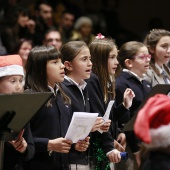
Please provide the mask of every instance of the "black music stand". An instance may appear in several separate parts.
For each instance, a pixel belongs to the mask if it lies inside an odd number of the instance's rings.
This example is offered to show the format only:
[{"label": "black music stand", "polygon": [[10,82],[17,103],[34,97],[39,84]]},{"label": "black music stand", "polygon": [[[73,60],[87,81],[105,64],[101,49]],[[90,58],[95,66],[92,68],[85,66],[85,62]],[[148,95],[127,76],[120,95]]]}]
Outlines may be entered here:
[{"label": "black music stand", "polygon": [[146,98],[139,107],[130,121],[126,124],[125,125],[123,129],[123,131],[132,131],[133,129],[136,118],[139,111],[145,104],[149,98],[157,94],[163,94],[168,95],[168,94],[170,91],[170,84],[157,84],[157,85],[153,87],[151,91]]},{"label": "black music stand", "polygon": [[3,170],[3,166],[4,146],[4,142],[7,141],[15,139],[15,138],[19,133],[29,122],[32,118],[45,103],[49,100],[53,93],[49,92],[45,92],[43,93],[30,93],[14,94],[10,94],[0,95],[0,170]]}]

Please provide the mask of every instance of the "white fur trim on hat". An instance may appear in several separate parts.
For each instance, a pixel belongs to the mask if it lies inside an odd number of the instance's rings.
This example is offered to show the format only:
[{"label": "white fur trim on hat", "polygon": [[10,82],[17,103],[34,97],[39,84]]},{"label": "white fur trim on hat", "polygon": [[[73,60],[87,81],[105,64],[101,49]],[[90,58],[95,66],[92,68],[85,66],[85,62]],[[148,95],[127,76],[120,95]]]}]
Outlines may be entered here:
[{"label": "white fur trim on hat", "polygon": [[18,65],[8,65],[10,66],[0,67],[0,77],[8,76],[13,75],[20,75],[24,76],[24,71],[22,66]]},{"label": "white fur trim on hat", "polygon": [[163,125],[158,128],[154,129],[150,129],[151,143],[149,144],[146,145],[152,148],[156,148],[161,147],[165,148],[170,145],[170,124],[166,125]]}]

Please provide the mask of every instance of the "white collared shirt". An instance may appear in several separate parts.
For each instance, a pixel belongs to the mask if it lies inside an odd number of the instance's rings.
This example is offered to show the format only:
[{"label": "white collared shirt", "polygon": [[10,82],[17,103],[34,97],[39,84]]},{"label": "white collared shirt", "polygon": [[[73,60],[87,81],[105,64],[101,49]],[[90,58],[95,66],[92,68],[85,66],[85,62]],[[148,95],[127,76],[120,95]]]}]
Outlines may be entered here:
[{"label": "white collared shirt", "polygon": [[81,82],[79,84],[74,81],[74,80],[67,76],[63,77],[70,82],[72,84],[76,85],[80,91],[82,95],[84,103],[85,106],[85,101],[83,93],[83,91],[85,88],[87,84],[84,80],[81,80]]},{"label": "white collared shirt", "polygon": [[48,85],[49,88],[52,93],[56,96],[59,89],[58,85],[56,83],[54,88],[52,88],[52,87]]}]

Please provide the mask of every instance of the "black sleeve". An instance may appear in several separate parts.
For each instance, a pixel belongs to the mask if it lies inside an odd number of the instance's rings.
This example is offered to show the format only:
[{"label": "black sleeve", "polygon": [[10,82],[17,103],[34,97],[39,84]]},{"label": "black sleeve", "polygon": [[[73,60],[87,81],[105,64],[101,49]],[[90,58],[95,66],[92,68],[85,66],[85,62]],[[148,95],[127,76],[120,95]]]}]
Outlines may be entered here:
[{"label": "black sleeve", "polygon": [[105,132],[101,134],[101,139],[103,146],[103,148],[105,152],[106,153],[114,149],[114,145],[113,142],[114,140],[111,135],[110,131],[106,132]]},{"label": "black sleeve", "polygon": [[115,100],[116,107],[117,106],[121,105],[123,101],[124,95],[125,90],[128,88],[127,86],[123,84],[118,84],[120,83],[116,82],[116,86],[115,91],[116,95]]},{"label": "black sleeve", "polygon": [[[99,116],[103,116],[105,113],[106,106],[105,105],[100,83],[97,77],[93,74],[92,74],[90,79],[87,80],[87,87],[89,95],[90,107],[90,111],[95,113],[99,113]],[[96,135],[100,137],[102,144],[102,146],[105,152],[106,153],[114,149],[113,143],[113,139],[111,135],[110,131],[100,134],[99,132],[94,132],[90,133],[94,136]]]},{"label": "black sleeve", "polygon": [[[139,141],[135,135],[133,131],[128,131],[130,132],[125,132],[126,136],[126,139],[129,145],[129,146],[133,153],[139,151],[138,141],[139,143]],[[118,105],[122,104],[123,100],[124,93],[127,87],[128,88],[129,88],[126,84],[119,82],[119,79],[116,83],[116,102],[115,100],[116,106],[120,106]],[[128,113],[119,117],[118,123],[119,121],[119,127],[123,128],[122,127],[121,124],[127,123],[131,118],[133,114],[131,111],[128,111]]]},{"label": "black sleeve", "polygon": [[30,124],[28,124],[25,128],[25,130],[23,136],[27,143],[28,144],[26,152],[23,154],[24,161],[25,159],[26,161],[31,159],[32,158],[33,158],[35,152],[35,148],[32,135],[30,128]]},{"label": "black sleeve", "polygon": [[118,120],[118,122],[122,124],[123,122],[123,124],[128,122],[132,117],[133,113],[131,107],[130,109],[125,111],[124,114],[119,114],[122,112],[119,110],[124,109],[120,107],[123,102],[124,94],[124,93],[127,88],[131,88],[128,85],[123,83],[119,82],[119,80],[115,79],[117,80],[116,83],[115,93],[116,92],[115,104],[117,108],[116,112],[119,113],[116,115],[119,115]]},{"label": "black sleeve", "polygon": [[106,110],[105,106],[103,94],[100,83],[97,77],[93,74],[92,74],[90,79],[87,80],[87,89],[89,94],[90,108],[91,112],[99,113],[99,116],[103,116],[105,113],[105,108]]},{"label": "black sleeve", "polygon": [[115,122],[119,121],[119,123],[123,124],[128,122],[130,119],[130,111],[124,107],[125,106],[121,103],[117,108],[116,105],[113,105],[112,110],[111,108],[110,118],[112,121],[112,122],[116,123]]}]

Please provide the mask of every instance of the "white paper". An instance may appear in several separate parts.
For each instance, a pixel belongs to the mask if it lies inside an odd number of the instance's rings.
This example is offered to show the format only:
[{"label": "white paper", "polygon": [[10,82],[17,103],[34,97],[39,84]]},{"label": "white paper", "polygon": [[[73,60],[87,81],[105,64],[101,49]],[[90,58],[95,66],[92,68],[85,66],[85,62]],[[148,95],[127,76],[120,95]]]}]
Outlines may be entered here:
[{"label": "white paper", "polygon": [[107,121],[108,120],[110,116],[110,112],[113,105],[115,101],[113,100],[111,100],[108,105],[104,116],[103,117],[104,121]]},{"label": "white paper", "polygon": [[97,118],[98,114],[99,113],[95,113],[79,112],[74,112],[73,115],[72,119],[67,132],[65,138],[70,140],[74,143],[78,142],[80,140],[84,140],[89,134]]},{"label": "white paper", "polygon": [[[109,119],[110,115],[110,112],[113,105],[115,101],[116,100],[111,100],[108,105],[105,113],[103,117],[104,122],[105,122]],[[97,130],[101,133],[102,133],[104,132],[100,129]]]}]

